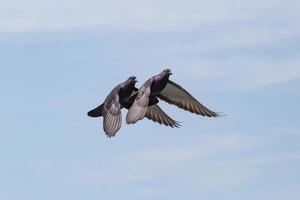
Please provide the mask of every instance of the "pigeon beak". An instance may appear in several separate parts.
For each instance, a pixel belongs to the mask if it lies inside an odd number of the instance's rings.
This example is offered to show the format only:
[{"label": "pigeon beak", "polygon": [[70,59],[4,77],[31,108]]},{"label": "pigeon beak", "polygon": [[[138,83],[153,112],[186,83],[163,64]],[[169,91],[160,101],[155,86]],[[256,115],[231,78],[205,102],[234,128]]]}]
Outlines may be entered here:
[{"label": "pigeon beak", "polygon": [[169,72],[169,75],[173,75],[173,73],[171,72]]}]

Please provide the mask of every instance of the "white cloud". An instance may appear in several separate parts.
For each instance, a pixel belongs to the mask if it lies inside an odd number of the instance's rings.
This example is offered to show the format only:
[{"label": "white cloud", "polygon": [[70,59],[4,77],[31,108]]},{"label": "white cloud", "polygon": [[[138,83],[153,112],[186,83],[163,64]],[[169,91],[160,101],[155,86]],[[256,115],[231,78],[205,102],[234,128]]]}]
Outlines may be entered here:
[{"label": "white cloud", "polygon": [[20,1],[6,1],[1,4],[0,21],[0,32],[47,31],[56,31],[72,29],[99,28],[127,29],[129,28],[149,30],[180,30],[214,22],[234,21],[244,19],[266,16],[273,13],[278,13],[284,17],[288,17],[299,18],[298,9],[299,5],[299,1],[290,0],[283,2],[278,0],[276,1],[267,0],[263,1],[238,1],[234,0],[226,1],[219,1],[215,0],[211,1],[198,1],[194,0],[186,1],[172,0],[160,1],[140,1],[134,0],[124,1],[118,0],[106,1],[88,0],[90,1],[76,0],[46,0],[40,1],[36,0]]},{"label": "white cloud", "polygon": [[[10,32],[63,31],[73,29],[96,29],[115,30],[132,29],[152,31],[178,30],[186,33],[191,29],[202,30],[198,38],[194,34],[191,39],[180,42],[170,41],[154,47],[149,44],[134,50],[144,55],[136,54],[142,57],[146,55],[152,60],[157,58],[153,57],[154,52],[161,52],[161,56],[167,52],[173,55],[169,63],[179,78],[186,77],[200,81],[205,81],[209,88],[259,88],[290,80],[300,76],[299,58],[291,58],[279,61],[249,54],[238,55],[234,53],[229,57],[211,59],[200,57],[204,54],[214,55],[218,51],[224,54],[227,50],[246,48],[258,48],[279,43],[290,38],[297,38],[300,34],[300,16],[298,9],[300,5],[299,1],[291,0],[283,2],[279,0],[249,1],[238,1],[234,0],[226,1],[198,1],[194,0],[186,1],[173,1],[169,0],[163,1],[121,1],[115,0],[111,1],[55,0],[30,0],[26,1],[7,1],[1,5],[0,20],[0,32]],[[158,63],[165,63],[169,60],[158,58]],[[136,66],[137,61],[126,54]],[[144,58],[142,66],[146,66]],[[186,57],[185,54],[195,55]]]},{"label": "white cloud", "polygon": [[[200,86],[206,88],[233,89],[255,89],[269,86],[275,84],[282,83],[300,77],[300,69],[298,60],[282,61],[278,61],[260,60],[259,58],[248,56],[237,56],[236,58],[222,59],[220,61],[204,60],[196,62],[183,64],[178,65],[186,67],[175,67],[176,73],[180,75],[180,78],[184,77],[188,77],[191,82],[197,81]],[[201,86],[201,83],[205,83],[205,85]]]},{"label": "white cloud", "polygon": [[[242,133],[202,134],[197,138],[191,138],[189,142],[184,144],[171,144],[164,146],[153,145],[152,149],[139,148],[127,149],[124,153],[124,147],[112,152],[101,152],[109,149],[102,147],[97,154],[87,154],[72,156],[64,155],[53,158],[42,157],[33,159],[21,159],[12,163],[3,163],[1,169],[10,172],[9,175],[13,175],[13,180],[18,180],[17,186],[23,188],[23,184],[31,184],[31,188],[36,188],[36,183],[46,186],[54,186],[51,191],[60,189],[73,191],[77,188],[94,188],[102,195],[106,193],[115,195],[115,187],[123,194],[137,195],[146,197],[157,196],[161,198],[179,195],[188,195],[190,190],[191,194],[198,197],[200,193],[207,194],[213,192],[235,191],[236,188],[246,188],[253,183],[258,187],[270,185],[264,181],[268,179],[268,173],[278,173],[278,166],[286,165],[290,166],[290,172],[295,172],[300,159],[300,152],[295,143],[295,148],[284,148],[280,145],[286,145],[286,139],[293,139],[295,133],[277,129],[275,133],[271,132],[262,134],[254,133]],[[277,186],[284,186],[285,182],[277,181]],[[21,166],[21,179],[19,173],[13,174]],[[28,177],[33,181],[28,183]],[[118,148],[112,145],[111,149]]]},{"label": "white cloud", "polygon": [[[173,147],[163,147],[151,150],[144,150],[118,154],[112,153],[105,156],[101,155],[101,161],[91,160],[71,162],[65,160],[57,161],[59,160],[43,162],[31,160],[28,166],[30,170],[39,171],[44,171],[49,168],[52,174],[50,177],[59,177],[60,181],[63,185],[65,180],[69,185],[70,178],[73,179],[75,184],[90,185],[97,185],[102,188],[129,186],[136,183],[156,180],[157,181],[171,178],[180,181],[187,181],[190,186],[202,188],[202,190],[224,190],[243,185],[256,179],[260,172],[261,166],[271,166],[277,163],[296,160],[300,159],[300,152],[282,152],[274,157],[273,152],[260,151],[268,145],[272,145],[287,135],[283,134],[276,134],[271,137],[268,134],[263,136],[252,136],[245,134],[226,134],[213,136],[207,134],[198,139],[196,145],[191,144],[187,146]],[[60,172],[65,176],[59,176]]]}]

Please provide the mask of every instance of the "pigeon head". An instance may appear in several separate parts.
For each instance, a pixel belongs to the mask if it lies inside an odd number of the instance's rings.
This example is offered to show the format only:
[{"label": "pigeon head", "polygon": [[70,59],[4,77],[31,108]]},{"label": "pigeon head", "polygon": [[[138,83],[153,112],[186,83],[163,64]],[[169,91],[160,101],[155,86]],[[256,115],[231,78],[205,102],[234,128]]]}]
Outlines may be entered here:
[{"label": "pigeon head", "polygon": [[173,74],[170,69],[166,69],[162,71],[160,75],[163,77],[168,77]]},{"label": "pigeon head", "polygon": [[134,87],[136,82],[139,82],[137,81],[135,76],[130,76],[122,85],[123,88],[128,88],[129,89]]},{"label": "pigeon head", "polygon": [[135,83],[139,81],[137,81],[135,76],[131,76],[125,81],[129,83]]}]

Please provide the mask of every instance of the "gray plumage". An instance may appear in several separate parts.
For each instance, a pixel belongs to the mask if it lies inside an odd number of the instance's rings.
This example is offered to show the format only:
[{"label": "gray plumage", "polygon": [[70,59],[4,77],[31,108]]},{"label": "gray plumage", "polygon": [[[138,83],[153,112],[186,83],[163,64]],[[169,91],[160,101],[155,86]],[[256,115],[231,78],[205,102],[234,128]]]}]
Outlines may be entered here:
[{"label": "gray plumage", "polygon": [[[170,117],[157,105],[159,101],[159,99],[155,97],[149,97],[151,98],[147,99],[147,102],[142,102],[143,106],[142,107],[143,111],[141,112],[145,113],[145,117],[146,117],[151,120],[160,124],[174,128],[175,127],[179,128],[178,127],[180,126],[179,122],[178,122],[174,120]],[[137,88],[135,88],[130,98],[127,99],[125,107],[128,109],[130,109],[134,103],[139,93]],[[141,106],[139,105],[136,107],[138,108]]]},{"label": "gray plumage", "polygon": [[121,110],[121,106],[119,100],[120,97],[119,96],[120,86],[117,86],[117,87],[113,89],[104,102],[103,113],[102,113],[104,118],[103,123],[103,128],[106,134],[110,137],[115,135],[117,131],[121,128],[122,121]]},{"label": "gray plumage", "polygon": [[126,121],[128,124],[133,123],[144,118],[146,114],[149,103],[149,99],[151,92],[152,78],[151,78],[143,84],[143,85],[139,90],[134,102],[130,109],[129,109],[126,117]]},{"label": "gray plumage", "polygon": [[217,117],[220,115],[219,114],[207,108],[203,105],[188,92],[183,88],[179,85],[169,80],[166,86],[160,93],[157,97],[171,104],[175,105],[180,108],[195,114],[204,116],[209,117]]},{"label": "gray plumage", "polygon": [[175,128],[173,127],[179,128],[180,125],[179,122],[176,121],[171,118],[157,105],[153,105],[148,107],[146,112],[145,117],[151,120],[160,124],[162,124],[166,126],[171,126],[169,127]]},{"label": "gray plumage", "polygon": [[130,97],[135,87],[136,79],[136,77],[132,76],[133,77],[129,77],[126,81],[122,83],[117,85],[108,95],[105,100],[103,104],[102,104],[96,108],[88,112],[88,116],[94,117],[98,117],[103,116],[103,129],[107,136],[110,137],[114,136],[119,129],[121,128],[122,122],[122,118],[121,109],[122,107],[121,102],[125,100],[129,97]]},{"label": "gray plumage", "polygon": [[[116,132],[121,128],[122,122],[122,118],[121,109],[124,108],[128,109],[131,107],[138,95],[138,89],[134,87],[136,82],[137,82],[135,77],[129,77],[126,81],[116,86],[109,94],[106,98],[103,104],[88,112],[88,116],[93,117],[98,117],[103,116],[103,127],[104,131],[108,137],[115,136]],[[157,105],[155,105],[159,100],[156,98],[151,98],[150,101],[148,100],[147,106],[145,108],[145,116],[149,119],[160,124],[163,124],[167,126],[174,127],[178,127],[179,123],[170,117]]]},{"label": "gray plumage", "polygon": [[152,77],[146,81],[140,89],[139,89],[137,97],[134,102],[132,106],[129,110],[126,117],[126,122],[129,124],[133,124],[142,119],[146,116],[146,110],[147,112],[146,106],[149,100],[149,99],[158,97],[158,98],[185,110],[199,115],[210,117],[216,117],[220,116],[217,113],[210,110],[204,106],[189,93],[179,85],[169,80],[170,75],[172,75],[171,70],[167,69],[157,75]]}]

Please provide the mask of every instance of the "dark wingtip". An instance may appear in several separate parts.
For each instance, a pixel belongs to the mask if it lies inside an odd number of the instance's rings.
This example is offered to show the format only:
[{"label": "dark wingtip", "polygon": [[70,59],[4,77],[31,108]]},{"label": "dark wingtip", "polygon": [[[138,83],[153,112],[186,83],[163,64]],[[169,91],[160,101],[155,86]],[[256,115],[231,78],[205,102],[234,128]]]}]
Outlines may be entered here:
[{"label": "dark wingtip", "polygon": [[115,136],[115,135],[106,134],[107,138],[111,138]]},{"label": "dark wingtip", "polygon": [[225,111],[220,111],[222,112],[217,112],[216,115],[216,117],[226,117],[227,115],[226,116]]},{"label": "dark wingtip", "polygon": [[172,128],[177,127],[175,128],[180,128],[182,126],[182,122],[175,121],[173,125],[172,124]]},{"label": "dark wingtip", "polygon": [[115,137],[115,136],[117,132],[105,132],[105,133],[108,139],[109,138]]}]

